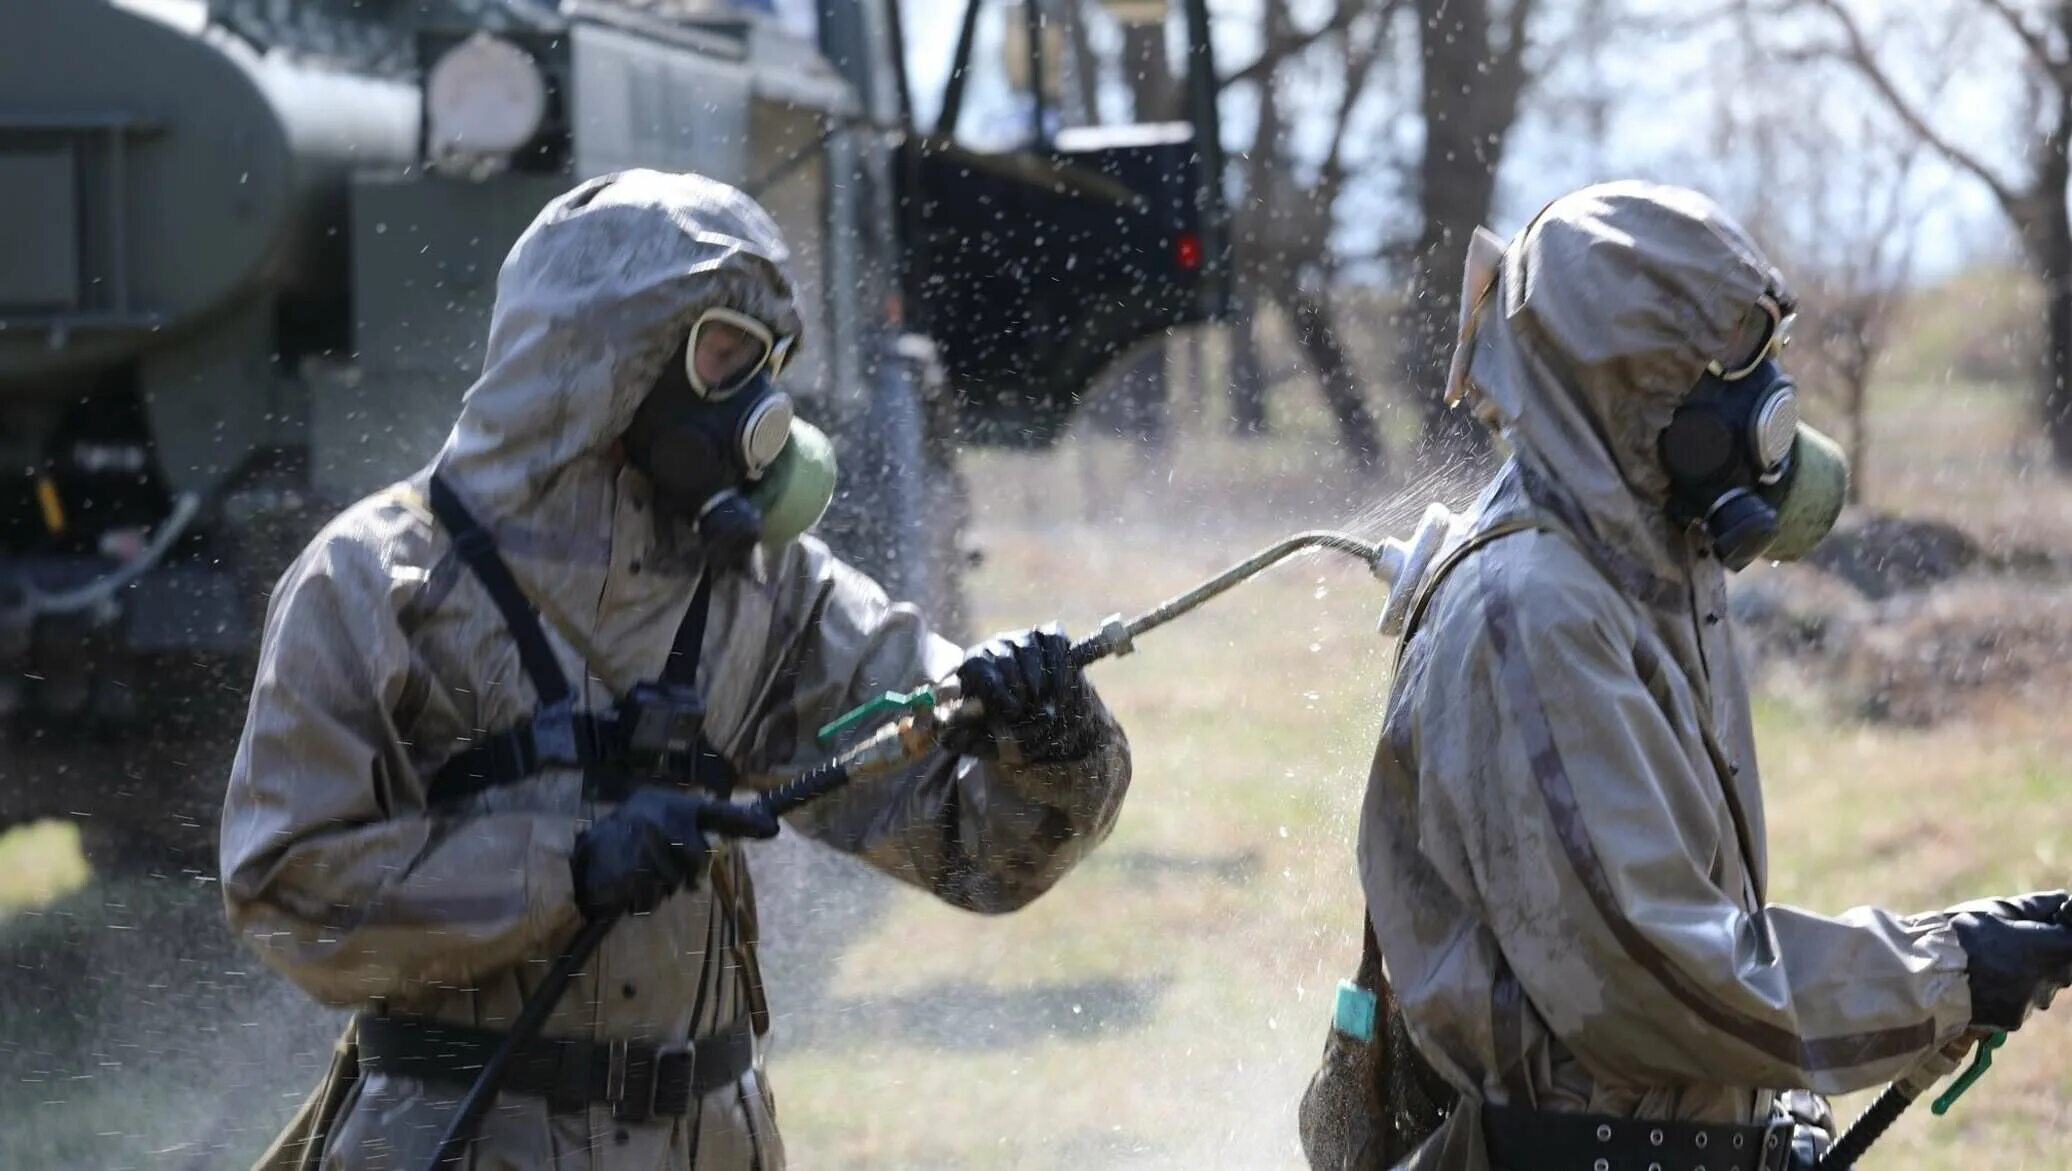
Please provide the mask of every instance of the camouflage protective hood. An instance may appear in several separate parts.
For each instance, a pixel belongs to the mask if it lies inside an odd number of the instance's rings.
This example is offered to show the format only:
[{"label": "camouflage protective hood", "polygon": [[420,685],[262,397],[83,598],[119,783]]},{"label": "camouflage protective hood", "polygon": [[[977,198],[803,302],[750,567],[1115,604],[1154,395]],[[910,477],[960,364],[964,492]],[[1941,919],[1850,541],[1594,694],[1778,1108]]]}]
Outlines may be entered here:
[{"label": "camouflage protective hood", "polygon": [[1763,292],[1783,293],[1782,278],[1747,234],[1707,197],[1683,188],[1621,181],[1585,188],[1553,202],[1507,245],[1478,230],[1464,291],[1462,335],[1448,391],[1450,401],[1468,398],[1477,415],[1512,446],[1528,491],[1591,543],[1659,577],[1682,577],[1683,542],[1666,512],[1670,484],[1657,455],[1657,438],[1711,361],[1743,356],[1760,335],[1765,316],[1756,304]]},{"label": "camouflage protective hood", "polygon": [[784,271],[789,253],[769,215],[742,191],[700,176],[633,170],[596,178],[551,201],[516,242],[500,272],[482,376],[467,390],[458,420],[433,465],[484,519],[505,522],[526,517],[550,490],[608,489],[620,467],[614,448],[661,369],[700,312],[717,305],[759,318],[781,335],[801,330],[792,286]]}]

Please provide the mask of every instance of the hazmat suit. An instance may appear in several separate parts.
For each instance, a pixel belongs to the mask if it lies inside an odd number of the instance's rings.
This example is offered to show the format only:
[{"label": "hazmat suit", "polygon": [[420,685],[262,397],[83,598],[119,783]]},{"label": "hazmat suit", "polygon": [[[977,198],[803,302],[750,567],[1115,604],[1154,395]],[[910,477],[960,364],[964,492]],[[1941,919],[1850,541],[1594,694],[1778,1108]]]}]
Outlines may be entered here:
[{"label": "hazmat suit", "polygon": [[[797,332],[784,243],[763,211],[739,191],[693,176],[630,172],[589,181],[549,205],[516,244],[501,272],[484,368],[435,462],[412,480],[353,505],[313,540],[274,592],[246,729],[235,762],[220,829],[228,918],[262,958],[324,1004],[491,1029],[506,1027],[579,923],[570,859],[579,833],[605,813],[576,768],[551,768],[446,805],[428,801],[427,778],[474,741],[527,720],[538,702],[507,623],[424,502],[434,470],[494,538],[583,706],[596,711],[661,670],[705,566],[692,525],[657,513],[649,484],[618,455],[617,442],[690,322],[715,303]],[[965,655],[811,536],[756,551],[744,570],[715,575],[696,677],[707,739],[750,789],[765,789],[827,754],[814,730],[862,699],[949,675]],[[936,752],[899,775],[850,787],[793,816],[792,827],[966,909],[1005,913],[1043,894],[1111,829],[1130,776],[1126,740],[1096,700],[1097,748],[1072,763],[1025,764],[1009,739],[989,761]],[[546,1038],[681,1043],[767,1022],[757,970],[751,846],[716,842],[708,878],[615,925],[544,1027]],[[626,1121],[600,1103],[550,1109],[546,1099],[506,1091],[486,1116],[471,1167],[781,1169],[784,1155],[759,1057],[752,1068],[673,1115]],[[343,1062],[269,1157],[273,1166],[415,1169],[426,1165],[461,1089]]]},{"label": "hazmat suit", "polygon": [[1903,917],[1864,907],[1833,918],[1770,902],[1763,794],[1722,567],[1699,529],[1672,522],[1657,439],[1709,364],[1736,357],[1758,300],[1783,280],[1748,237],[1703,197],[1680,189],[1613,183],[1556,200],[1504,250],[1456,367],[1465,396],[1510,445],[1511,457],[1458,530],[1403,650],[1363,807],[1360,872],[1391,991],[1418,1050],[1461,1098],[1442,1128],[1401,1166],[1462,1171],[1555,1164],[1493,1158],[1485,1118],[1506,1108],[1694,1123],[1766,1123],[1780,1090],[1851,1091],[1890,1081],[1961,1036],[1972,1018],[1965,951],[1943,915]]}]

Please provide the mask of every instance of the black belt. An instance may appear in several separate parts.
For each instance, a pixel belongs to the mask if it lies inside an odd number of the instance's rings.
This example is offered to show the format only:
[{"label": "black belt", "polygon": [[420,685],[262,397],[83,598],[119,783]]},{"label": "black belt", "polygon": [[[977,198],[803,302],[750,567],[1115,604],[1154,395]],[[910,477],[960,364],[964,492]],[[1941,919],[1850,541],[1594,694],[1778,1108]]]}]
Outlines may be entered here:
[{"label": "black belt", "polygon": [[1492,1163],[1500,1171],[1782,1171],[1789,1166],[1792,1125],[1787,1117],[1766,1125],[1710,1124],[1548,1112],[1519,1108],[1484,1106],[1484,1128]]},{"label": "black belt", "polygon": [[[657,1116],[683,1115],[700,1098],[734,1083],[753,1068],[755,1049],[750,1017],[744,1016],[693,1043],[660,1046],[638,1041],[599,1042],[538,1038],[518,1049],[503,1089],[545,1098],[551,1110],[578,1111],[593,1103],[611,1106],[614,1119],[641,1121]],[[501,1032],[405,1016],[382,1017],[364,1014],[358,1020],[359,1061],[366,1072],[400,1075],[462,1088],[470,1086],[504,1036]]]}]

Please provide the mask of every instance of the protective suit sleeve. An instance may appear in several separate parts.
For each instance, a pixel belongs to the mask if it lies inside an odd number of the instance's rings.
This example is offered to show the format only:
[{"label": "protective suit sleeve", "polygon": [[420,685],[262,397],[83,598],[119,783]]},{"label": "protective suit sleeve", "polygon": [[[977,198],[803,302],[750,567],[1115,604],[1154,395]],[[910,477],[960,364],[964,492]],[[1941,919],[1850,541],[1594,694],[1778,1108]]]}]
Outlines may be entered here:
[{"label": "protective suit sleeve", "polygon": [[[1101,725],[1097,748],[1082,760],[1052,765],[1023,764],[1009,744],[997,762],[933,752],[900,773],[850,786],[792,816],[799,830],[965,909],[990,913],[1013,911],[1040,896],[1110,831],[1129,783],[1130,761],[1126,738],[1096,696],[1092,716]],[[908,604],[891,604],[877,583],[825,553],[796,561],[813,581],[806,618],[779,671],[764,725],[771,736],[764,757],[776,771],[800,769],[825,758],[835,747],[816,743],[815,729],[887,689],[906,689],[950,675],[965,657],[962,649],[930,632],[918,611]]]},{"label": "protective suit sleeve", "polygon": [[1595,578],[1551,568],[1553,538],[1525,539],[1471,558],[1455,574],[1469,583],[1432,632],[1431,681],[1417,717],[1420,757],[1448,761],[1422,814],[1421,836],[1464,859],[1485,918],[1529,1002],[1566,1046],[1600,1079],[1850,1091],[1888,1081],[1960,1034],[1970,1016],[1962,950],[1946,928],[1866,908],[1831,918],[1788,907],[1763,906],[1722,855],[1743,849],[1725,779],[1694,770],[1690,717],[1672,718],[1650,679],[1649,654],[1631,612]]},{"label": "protective suit sleeve", "polygon": [[393,715],[408,688],[419,686],[397,614],[413,588],[407,569],[392,574],[367,544],[326,534],[285,575],[270,607],[245,730],[234,762],[221,823],[221,864],[228,921],[261,957],[323,1003],[345,1006],[406,992],[414,986],[463,984],[547,950],[578,923],[568,860],[577,828],[572,817],[513,813],[472,815],[429,813]]}]

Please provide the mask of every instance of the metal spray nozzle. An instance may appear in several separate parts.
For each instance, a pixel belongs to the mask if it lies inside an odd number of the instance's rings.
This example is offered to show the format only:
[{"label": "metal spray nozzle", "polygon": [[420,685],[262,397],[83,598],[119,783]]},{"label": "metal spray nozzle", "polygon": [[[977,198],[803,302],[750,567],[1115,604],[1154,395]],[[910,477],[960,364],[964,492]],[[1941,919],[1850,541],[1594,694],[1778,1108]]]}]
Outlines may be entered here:
[{"label": "metal spray nozzle", "polygon": [[1402,632],[1412,606],[1423,585],[1433,561],[1449,535],[1455,518],[1449,509],[1436,502],[1428,505],[1417,527],[1407,539],[1390,538],[1382,542],[1372,563],[1373,574],[1388,587],[1388,595],[1378,623],[1379,633],[1386,638],[1397,638]]}]

